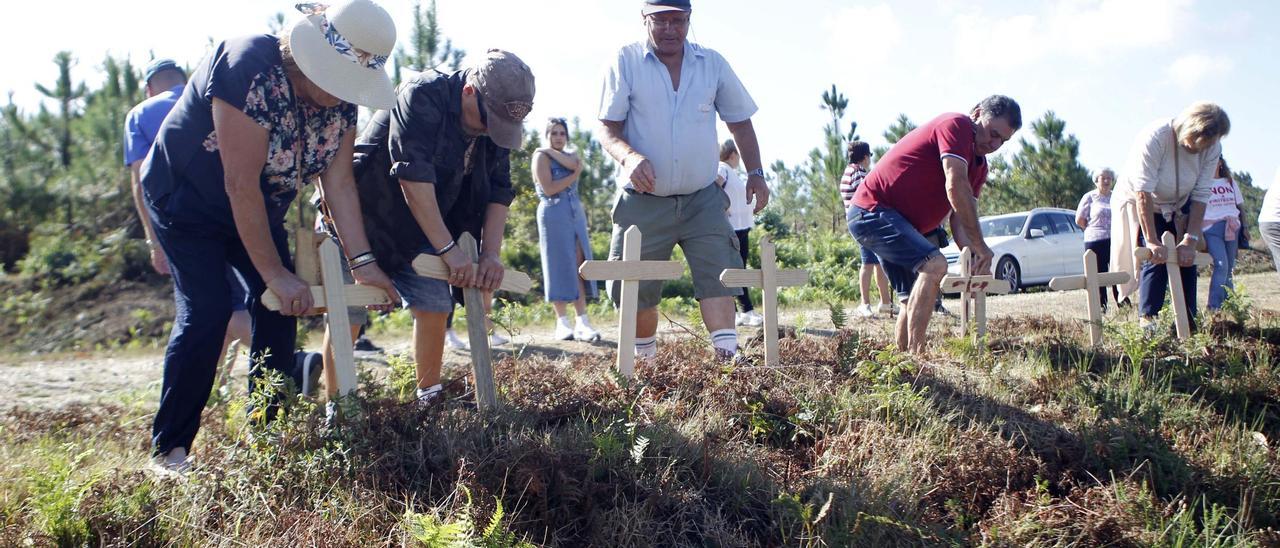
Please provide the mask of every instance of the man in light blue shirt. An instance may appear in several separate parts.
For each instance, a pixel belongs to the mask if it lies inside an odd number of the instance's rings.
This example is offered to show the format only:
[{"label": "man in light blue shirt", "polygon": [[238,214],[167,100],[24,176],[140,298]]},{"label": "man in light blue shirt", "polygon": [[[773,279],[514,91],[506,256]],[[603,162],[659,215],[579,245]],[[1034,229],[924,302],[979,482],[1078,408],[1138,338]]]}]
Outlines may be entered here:
[{"label": "man in light blue shirt", "polygon": [[[643,234],[642,260],[668,260],[675,245],[679,243],[689,263],[696,294],[718,358],[733,359],[737,352],[733,297],[742,290],[726,288],[718,281],[722,270],[743,267],[735,234],[724,213],[730,200],[715,183],[718,163],[717,112],[733,134],[748,172],[746,200],[754,200],[756,213],[768,204],[769,190],[765,182],[757,139],[750,118],[758,109],[731,67],[719,53],[687,41],[691,12],[690,0],[646,0],[641,11],[648,39],[622,47],[604,80],[599,115],[603,128],[602,144],[622,168],[621,187],[614,211],[614,230],[609,259],[620,259],[623,232],[634,224]],[[661,299],[661,281],[641,282],[636,339],[637,356],[648,357],[656,354],[657,306]],[[610,294],[618,300],[618,284],[610,283]]]}]

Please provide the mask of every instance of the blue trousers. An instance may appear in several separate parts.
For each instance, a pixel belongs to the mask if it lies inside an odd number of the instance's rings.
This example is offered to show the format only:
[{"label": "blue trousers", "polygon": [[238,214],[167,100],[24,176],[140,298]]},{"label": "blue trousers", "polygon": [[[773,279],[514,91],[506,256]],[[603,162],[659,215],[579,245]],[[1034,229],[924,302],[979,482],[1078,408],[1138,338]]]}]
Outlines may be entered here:
[{"label": "blue trousers", "polygon": [[[1144,264],[1140,272],[1139,305],[1140,313],[1147,317],[1156,317],[1164,304],[1169,283],[1167,266],[1163,264],[1157,265],[1149,262]],[[1196,302],[1196,289],[1197,267],[1180,267],[1184,295],[1189,309],[1189,318],[1194,329],[1197,309]],[[1155,219],[1156,234],[1162,234],[1167,231],[1179,234],[1172,221],[1166,221],[1162,215],[1156,214]],[[1176,250],[1168,249],[1168,256],[1171,261],[1176,261]],[[1140,235],[1138,245],[1146,245]]]},{"label": "blue trousers", "polygon": [[[153,453],[159,455],[178,447],[189,450],[199,428],[201,414],[209,398],[215,379],[227,323],[232,312],[232,290],[226,275],[226,265],[230,265],[242,275],[248,294],[247,304],[251,319],[250,389],[266,368],[277,370],[288,377],[293,374],[297,319],[267,310],[259,300],[267,286],[251,262],[238,236],[223,229],[184,225],[181,221],[154,222],[156,234],[169,262],[174,283],[176,316],[166,351],[160,404],[153,423]],[[275,226],[270,231],[277,251],[286,268],[293,269],[284,226]],[[159,218],[153,208],[152,217]],[[275,405],[267,413],[274,413]]]},{"label": "blue trousers", "polygon": [[1209,229],[1204,231],[1204,238],[1209,253],[1213,258],[1213,266],[1210,281],[1207,309],[1212,310],[1219,310],[1227,297],[1227,288],[1234,289],[1233,280],[1233,273],[1238,251],[1238,240],[1226,240],[1226,232],[1227,220],[1213,224]]}]

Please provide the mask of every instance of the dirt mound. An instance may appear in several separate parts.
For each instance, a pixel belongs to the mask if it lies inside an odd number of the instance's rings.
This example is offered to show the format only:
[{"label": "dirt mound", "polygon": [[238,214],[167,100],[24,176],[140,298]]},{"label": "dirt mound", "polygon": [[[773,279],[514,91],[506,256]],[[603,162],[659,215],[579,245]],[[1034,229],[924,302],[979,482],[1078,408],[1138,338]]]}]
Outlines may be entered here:
[{"label": "dirt mound", "polygon": [[167,336],[174,314],[172,287],[167,281],[125,281],[97,282],[57,289],[43,289],[33,280],[0,281],[0,292],[9,296],[4,299],[4,314],[0,314],[0,339],[5,341],[5,352],[54,352],[102,347],[111,348],[126,346],[135,341],[153,341]]}]

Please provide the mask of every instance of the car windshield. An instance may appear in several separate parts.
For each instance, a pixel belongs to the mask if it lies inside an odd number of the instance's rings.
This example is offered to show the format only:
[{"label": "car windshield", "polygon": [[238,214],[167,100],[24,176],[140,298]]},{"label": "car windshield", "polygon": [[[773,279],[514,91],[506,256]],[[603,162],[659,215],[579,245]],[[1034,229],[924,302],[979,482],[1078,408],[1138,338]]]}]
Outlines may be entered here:
[{"label": "car windshield", "polygon": [[980,228],[984,238],[988,238],[1021,235],[1026,219],[1025,215],[1013,216],[980,220]]}]

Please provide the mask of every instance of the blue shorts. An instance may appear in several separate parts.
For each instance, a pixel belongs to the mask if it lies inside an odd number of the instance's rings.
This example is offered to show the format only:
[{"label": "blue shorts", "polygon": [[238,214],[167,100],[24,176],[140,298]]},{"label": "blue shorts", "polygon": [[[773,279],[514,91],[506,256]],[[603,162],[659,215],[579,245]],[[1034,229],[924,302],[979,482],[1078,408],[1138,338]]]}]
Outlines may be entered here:
[{"label": "blue shorts", "polygon": [[864,249],[878,256],[881,266],[901,301],[905,301],[910,294],[920,268],[929,260],[941,254],[936,245],[928,240],[917,230],[896,210],[881,207],[871,211],[852,205],[847,214],[849,231]]},{"label": "blue shorts", "polygon": [[877,255],[864,246],[860,246],[861,262],[864,265],[879,265],[880,261]]}]

